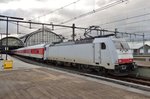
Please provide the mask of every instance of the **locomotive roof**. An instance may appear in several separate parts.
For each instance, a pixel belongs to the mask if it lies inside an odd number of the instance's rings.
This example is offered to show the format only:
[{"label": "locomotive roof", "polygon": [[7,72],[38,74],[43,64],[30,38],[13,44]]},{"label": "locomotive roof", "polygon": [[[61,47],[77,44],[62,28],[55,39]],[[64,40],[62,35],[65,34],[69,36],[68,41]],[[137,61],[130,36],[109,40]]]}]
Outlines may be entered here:
[{"label": "locomotive roof", "polygon": [[[68,45],[81,44],[92,43],[94,39],[84,39],[82,40],[70,41],[57,44],[54,45],[55,46],[61,46]],[[52,46],[53,46],[53,45],[52,45]]]},{"label": "locomotive roof", "polygon": [[[91,43],[96,40],[97,41],[98,40],[99,42],[99,39],[103,40],[107,41],[105,40],[111,39],[113,38],[109,37],[100,37],[98,38],[88,38],[80,40],[72,41],[64,42],[56,44],[52,44],[51,46],[61,46],[68,45],[81,44]],[[122,39],[114,38],[112,39],[114,40],[120,40]]]}]

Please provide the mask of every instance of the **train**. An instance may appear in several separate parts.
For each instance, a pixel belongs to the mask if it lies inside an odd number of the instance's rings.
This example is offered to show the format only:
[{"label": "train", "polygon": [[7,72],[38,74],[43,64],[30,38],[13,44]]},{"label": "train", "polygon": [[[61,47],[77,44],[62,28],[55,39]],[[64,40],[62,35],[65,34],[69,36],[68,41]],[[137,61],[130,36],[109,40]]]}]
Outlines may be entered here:
[{"label": "train", "polygon": [[14,54],[28,57],[37,59],[42,60],[45,62],[47,62],[47,61],[59,64],[69,64],[69,66],[76,66],[81,69],[86,70],[94,70],[100,73],[106,73],[116,75],[118,76],[123,75],[127,75],[136,68],[135,64],[133,60],[133,56],[130,48],[129,47],[127,42],[123,38],[107,37],[98,37],[100,38],[88,39],[80,40],[63,42],[59,43],[39,44],[40,45],[29,46],[17,49],[12,51]]}]

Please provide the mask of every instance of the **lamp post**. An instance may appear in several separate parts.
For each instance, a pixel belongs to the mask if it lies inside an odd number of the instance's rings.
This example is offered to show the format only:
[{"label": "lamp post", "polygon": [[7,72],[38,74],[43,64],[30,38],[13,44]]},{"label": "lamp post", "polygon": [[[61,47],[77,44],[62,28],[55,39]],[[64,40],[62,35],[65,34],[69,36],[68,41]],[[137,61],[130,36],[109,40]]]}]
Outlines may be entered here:
[{"label": "lamp post", "polygon": [[0,60],[3,60],[2,55],[2,37],[3,33],[0,33],[1,34],[0,45],[0,53],[1,55]]},{"label": "lamp post", "polygon": [[75,41],[75,24],[73,24],[72,27],[72,40]]},{"label": "lamp post", "polygon": [[1,47],[1,52],[0,50],[1,54],[1,61],[2,59],[2,32],[1,34],[1,40],[0,38],[1,44],[0,43]]},{"label": "lamp post", "polygon": [[[6,33],[0,33],[1,37],[0,41],[1,53],[1,59],[3,59],[2,56],[3,44],[2,39],[2,35],[6,35]],[[10,35],[9,33],[8,35]]]},{"label": "lamp post", "polygon": [[0,15],[0,17],[5,18],[7,19],[6,22],[6,48],[5,46],[6,59],[7,61],[7,55],[8,53],[7,54],[8,48],[8,22],[9,20],[8,19],[14,19],[19,20],[23,20],[23,18],[14,17],[10,16]]},{"label": "lamp post", "polygon": [[143,32],[143,55],[145,55],[145,36]]}]

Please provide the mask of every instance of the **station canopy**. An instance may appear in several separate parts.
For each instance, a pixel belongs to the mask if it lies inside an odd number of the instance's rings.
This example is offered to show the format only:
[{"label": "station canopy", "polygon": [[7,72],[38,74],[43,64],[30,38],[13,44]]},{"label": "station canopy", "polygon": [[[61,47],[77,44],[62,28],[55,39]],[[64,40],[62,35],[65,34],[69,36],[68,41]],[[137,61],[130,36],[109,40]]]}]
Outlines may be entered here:
[{"label": "station canopy", "polygon": [[62,42],[63,38],[62,36],[55,33],[50,29],[46,27],[42,28],[41,28],[31,33],[25,35],[19,38],[21,41],[22,39],[22,43],[23,41],[25,46],[30,46],[40,44],[50,43],[55,42]]},{"label": "station canopy", "polygon": [[6,46],[7,38],[8,40],[8,47],[11,49],[19,48],[24,46],[24,43],[19,39],[15,37],[4,37],[6,38],[2,38],[0,41],[0,44],[1,48],[7,47]]}]

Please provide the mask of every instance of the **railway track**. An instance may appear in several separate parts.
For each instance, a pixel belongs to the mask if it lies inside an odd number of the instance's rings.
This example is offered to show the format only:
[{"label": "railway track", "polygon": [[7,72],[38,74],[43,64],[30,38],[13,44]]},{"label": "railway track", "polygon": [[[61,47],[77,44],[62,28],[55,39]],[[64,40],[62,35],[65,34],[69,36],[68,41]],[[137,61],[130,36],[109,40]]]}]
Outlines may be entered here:
[{"label": "railway track", "polygon": [[138,89],[141,90],[150,92],[150,80],[148,79],[143,79],[130,76],[122,77],[111,76],[109,75],[104,76],[98,75],[95,73],[90,72],[86,73],[82,71],[80,71],[76,68],[71,68],[67,66],[64,66],[63,69],[61,65],[61,67],[59,66],[55,66],[51,64],[49,64],[43,63],[38,61],[40,60],[30,60],[23,57],[18,56],[14,55],[12,56],[14,57],[25,62],[36,65],[40,65],[42,66],[51,68],[67,72],[80,75],[88,77],[93,78],[100,80],[102,80],[114,83],[125,86]]},{"label": "railway track", "polygon": [[[79,75],[82,75],[90,77],[98,79],[103,80],[117,84],[125,86],[132,88],[138,89],[141,90],[150,92],[150,86],[138,84],[132,82],[120,80],[120,79],[109,78],[107,77],[94,75],[88,74],[83,73],[83,75],[82,73]],[[130,79],[130,81],[131,81],[131,80]]]},{"label": "railway track", "polygon": [[131,82],[144,85],[150,86],[150,80],[138,77],[126,76],[127,77],[123,78],[118,77],[117,79],[119,79],[125,81]]}]

